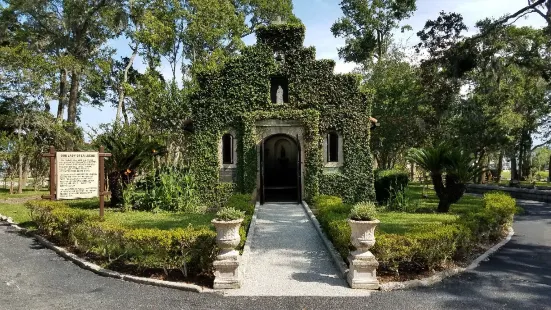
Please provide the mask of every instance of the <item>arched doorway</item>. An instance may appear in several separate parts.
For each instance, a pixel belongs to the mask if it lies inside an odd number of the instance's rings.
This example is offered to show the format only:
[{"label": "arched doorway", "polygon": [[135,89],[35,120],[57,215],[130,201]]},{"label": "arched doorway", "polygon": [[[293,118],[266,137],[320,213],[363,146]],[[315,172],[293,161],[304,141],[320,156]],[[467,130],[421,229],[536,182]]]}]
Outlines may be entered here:
[{"label": "arched doorway", "polygon": [[261,190],[260,197],[262,203],[267,202],[296,202],[301,200],[301,171],[300,167],[301,157],[300,146],[298,139],[284,134],[277,134],[268,137],[262,141],[261,146],[260,160],[261,176]]}]

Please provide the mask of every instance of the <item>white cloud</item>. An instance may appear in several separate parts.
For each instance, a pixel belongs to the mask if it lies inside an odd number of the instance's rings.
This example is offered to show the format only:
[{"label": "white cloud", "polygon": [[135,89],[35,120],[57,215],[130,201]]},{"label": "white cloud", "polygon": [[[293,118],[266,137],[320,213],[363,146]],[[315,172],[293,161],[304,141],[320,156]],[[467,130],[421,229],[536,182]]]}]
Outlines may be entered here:
[{"label": "white cloud", "polygon": [[356,67],[357,66],[356,63],[351,63],[349,62],[347,63],[340,60],[337,60],[334,72],[337,73],[349,73],[353,71]]}]

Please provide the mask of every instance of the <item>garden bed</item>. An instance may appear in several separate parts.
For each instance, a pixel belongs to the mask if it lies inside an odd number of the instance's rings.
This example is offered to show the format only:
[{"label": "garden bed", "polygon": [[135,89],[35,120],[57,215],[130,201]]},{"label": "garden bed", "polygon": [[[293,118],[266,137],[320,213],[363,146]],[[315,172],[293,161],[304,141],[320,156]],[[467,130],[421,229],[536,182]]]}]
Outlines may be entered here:
[{"label": "garden bed", "polygon": [[[432,275],[436,271],[457,267],[463,267],[475,257],[485,251],[504,237],[512,221],[512,215],[515,211],[515,201],[503,194],[497,194],[485,200],[479,197],[465,196],[456,204],[452,205],[450,212],[445,214],[435,213],[438,201],[433,190],[425,190],[427,198],[423,199],[422,186],[412,185],[406,191],[409,212],[396,212],[381,210],[377,216],[381,222],[376,231],[377,241],[372,251],[379,261],[378,274],[382,281],[401,281],[415,279]],[[350,228],[347,222],[348,215],[352,206],[343,203],[339,197],[319,196],[312,205],[313,210],[323,229],[346,263],[350,248]]]},{"label": "garden bed", "polygon": [[[106,209],[104,220],[99,220],[98,199],[92,199],[55,202],[33,199],[24,205],[19,202],[0,204],[0,213],[12,218],[22,226],[33,230],[58,245],[63,247],[85,259],[111,270],[138,276],[164,280],[194,283],[204,286],[212,286],[212,262],[217,251],[215,240],[216,231],[210,221],[215,217],[214,213],[206,213],[200,214],[186,213],[130,211],[123,212],[118,209]],[[240,231],[242,248],[246,240],[246,234],[254,208],[249,195],[234,195],[227,205],[246,212],[246,217]]]}]

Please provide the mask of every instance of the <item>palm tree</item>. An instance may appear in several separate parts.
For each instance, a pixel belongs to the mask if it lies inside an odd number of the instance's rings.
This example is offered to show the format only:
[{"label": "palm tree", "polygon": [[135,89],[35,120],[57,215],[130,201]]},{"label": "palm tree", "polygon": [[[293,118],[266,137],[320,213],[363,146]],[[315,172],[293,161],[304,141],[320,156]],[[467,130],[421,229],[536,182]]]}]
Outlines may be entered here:
[{"label": "palm tree", "polygon": [[134,126],[126,126],[122,128],[117,125],[110,130],[98,136],[96,143],[104,146],[106,151],[113,155],[106,161],[107,176],[109,188],[111,192],[111,205],[117,205],[123,202],[123,198],[122,193],[126,186],[131,183],[136,175],[138,169],[154,157],[163,154],[165,151],[163,146],[158,142],[150,138]]},{"label": "palm tree", "polygon": [[408,159],[430,173],[431,179],[436,193],[439,200],[437,211],[443,213],[448,212],[451,205],[457,202],[462,197],[466,190],[466,183],[470,181],[481,174],[485,169],[475,164],[473,158],[467,153],[446,143],[442,143],[434,147],[415,149],[411,149]]}]

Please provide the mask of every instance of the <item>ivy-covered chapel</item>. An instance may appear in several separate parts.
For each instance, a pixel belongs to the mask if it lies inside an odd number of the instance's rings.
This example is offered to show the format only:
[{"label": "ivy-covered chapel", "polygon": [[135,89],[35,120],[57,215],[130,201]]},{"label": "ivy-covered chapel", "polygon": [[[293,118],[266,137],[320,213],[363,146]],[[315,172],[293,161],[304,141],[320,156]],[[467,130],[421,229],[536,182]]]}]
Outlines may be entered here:
[{"label": "ivy-covered chapel", "polygon": [[192,159],[191,168],[202,191],[213,197],[224,188],[231,187],[240,192],[253,194],[261,201],[293,201],[308,200],[320,194],[340,196],[350,202],[374,200],[372,161],[369,145],[371,123],[368,96],[360,91],[360,78],[353,74],[334,74],[335,61],[331,60],[316,60],[314,47],[303,47],[305,35],[305,25],[285,23],[259,27],[256,32],[257,44],[244,49],[240,55],[230,59],[215,69],[198,74],[198,91],[193,95],[192,112],[193,130],[191,147]]}]

